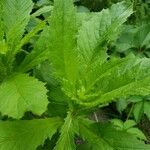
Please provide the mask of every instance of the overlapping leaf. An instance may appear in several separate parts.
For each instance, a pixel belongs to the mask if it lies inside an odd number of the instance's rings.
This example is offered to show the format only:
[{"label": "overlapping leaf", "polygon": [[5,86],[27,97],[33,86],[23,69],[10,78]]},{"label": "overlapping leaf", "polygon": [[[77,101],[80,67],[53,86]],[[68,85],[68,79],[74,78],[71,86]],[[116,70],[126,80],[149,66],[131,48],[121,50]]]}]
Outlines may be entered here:
[{"label": "overlapping leaf", "polygon": [[18,74],[11,77],[5,81],[0,85],[0,111],[3,115],[7,115],[14,118],[20,118],[23,116],[26,111],[30,111],[34,113],[35,114],[40,115],[46,111],[48,103],[47,97],[46,92],[47,94],[47,91],[43,83],[32,77],[27,76],[29,75],[23,74]]},{"label": "overlapping leaf", "polygon": [[122,2],[112,6],[110,9],[106,9],[100,12],[101,13],[96,13],[92,18],[87,21],[85,21],[79,31],[78,40],[78,47],[80,60],[85,66],[85,68],[89,67],[90,64],[94,61],[95,61],[96,55],[99,55],[99,51],[105,47],[107,43],[113,40],[118,36],[119,30],[121,26],[132,13],[132,5],[124,4],[126,3]]},{"label": "overlapping leaf", "polygon": [[76,81],[77,71],[77,56],[75,52],[76,44],[76,33],[77,29],[76,24],[76,13],[75,9],[73,5],[73,0],[55,0],[53,13],[52,14],[49,21],[50,25],[50,33],[49,31],[50,37],[49,41],[50,45],[49,49],[50,51],[50,60],[56,70],[56,73],[58,77],[61,77],[68,81],[74,86]]},{"label": "overlapping leaf", "polygon": [[72,114],[69,112],[66,119],[65,118],[65,123],[63,125],[61,129],[61,133],[58,141],[56,145],[55,150],[74,150],[76,149],[74,138],[75,133],[77,132],[75,120],[73,120]]},{"label": "overlapping leaf", "polygon": [[129,25],[124,26],[124,28],[123,32],[119,38],[116,44],[116,50],[120,52],[122,52],[133,49],[138,49],[136,50],[143,51],[145,49],[150,47],[150,25],[149,23],[147,24],[143,23],[140,25],[133,26]]},{"label": "overlapping leaf", "polygon": [[150,111],[149,107],[150,105],[150,101],[149,96],[145,96],[147,97],[142,98],[144,97],[140,97],[139,101],[137,102],[135,102],[133,109],[133,113],[136,121],[139,122],[143,115],[144,113],[148,118],[150,121]]},{"label": "overlapping leaf", "polygon": [[6,38],[9,45],[11,49],[12,50],[14,51],[15,50],[15,46],[20,42],[20,40],[24,33],[25,27],[27,24],[30,18],[30,13],[32,9],[33,5],[32,1],[30,0],[10,0],[12,1],[6,0],[2,0],[3,13],[2,17],[3,15],[4,30],[6,34]]},{"label": "overlapping leaf", "polygon": [[96,93],[95,96],[95,102],[91,100],[91,104],[95,105],[106,103],[111,101],[112,100],[122,97],[127,97],[131,95],[148,95],[150,91],[150,86],[149,82],[150,78],[149,77],[150,71],[149,66],[150,62],[149,59],[137,59],[133,57],[131,60],[131,58],[127,58],[119,60],[111,61],[111,60],[106,63],[104,63],[104,67],[102,64],[101,67],[101,73],[99,73],[99,77],[95,86],[93,86],[92,90]]},{"label": "overlapping leaf", "polygon": [[[81,65],[81,73],[80,75],[81,85],[78,96],[84,99],[88,98],[83,96],[89,92],[89,91],[93,89],[93,87],[99,79],[100,78],[105,74],[106,76],[106,72],[108,73],[111,68],[116,69],[120,66],[123,62],[119,60],[112,63],[109,63],[107,60],[108,57],[106,53],[106,47],[110,41],[114,41],[120,32],[120,28],[121,26],[127,19],[132,13],[132,6],[133,5],[122,2],[112,6],[110,9],[106,9],[99,13],[95,13],[88,21],[84,21],[83,24],[79,30],[77,42],[78,51],[78,55]],[[88,97],[93,95],[93,93],[90,93]]]},{"label": "overlapping leaf", "polygon": [[25,59],[23,61],[18,68],[19,71],[24,72],[28,71],[42,62],[49,58],[48,43],[49,43],[48,38],[49,37],[48,30],[47,26],[45,26],[45,27],[39,38],[35,44],[35,46],[31,53],[27,55]]},{"label": "overlapping leaf", "polygon": [[47,119],[38,119],[27,121],[29,120],[11,121],[5,121],[7,122],[1,121],[0,124],[0,150],[36,150],[36,148],[40,145],[44,144],[44,141],[48,138],[52,139],[51,138],[55,133],[62,123],[62,121],[58,118],[51,118]]},{"label": "overlapping leaf", "polygon": [[89,143],[84,143],[87,144],[87,149],[100,150],[98,149],[105,150],[122,150],[126,149],[131,150],[149,150],[150,148],[150,146],[148,145],[144,145],[146,144],[142,141],[137,140],[136,137],[133,136],[124,131],[119,131],[113,128],[114,127],[110,125],[112,124],[106,123],[99,123],[95,124],[88,122],[90,121],[84,120],[83,122],[83,120],[79,123],[80,125],[80,133],[83,139],[84,139]]}]

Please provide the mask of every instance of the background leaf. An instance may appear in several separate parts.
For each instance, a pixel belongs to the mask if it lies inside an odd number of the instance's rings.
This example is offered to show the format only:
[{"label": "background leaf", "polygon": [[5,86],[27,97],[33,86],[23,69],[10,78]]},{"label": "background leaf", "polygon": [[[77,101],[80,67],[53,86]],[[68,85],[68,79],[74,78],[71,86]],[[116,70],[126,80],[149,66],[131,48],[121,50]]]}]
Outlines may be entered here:
[{"label": "background leaf", "polygon": [[131,150],[148,150],[150,147],[149,145],[144,145],[146,144],[142,141],[140,141],[130,134],[124,131],[119,131],[113,128],[114,127],[110,125],[112,124],[106,123],[100,123],[94,124],[84,120],[85,121],[80,122],[80,132],[82,136],[91,145],[91,149],[96,150],[100,150],[98,149],[105,150],[122,150],[126,149]]}]

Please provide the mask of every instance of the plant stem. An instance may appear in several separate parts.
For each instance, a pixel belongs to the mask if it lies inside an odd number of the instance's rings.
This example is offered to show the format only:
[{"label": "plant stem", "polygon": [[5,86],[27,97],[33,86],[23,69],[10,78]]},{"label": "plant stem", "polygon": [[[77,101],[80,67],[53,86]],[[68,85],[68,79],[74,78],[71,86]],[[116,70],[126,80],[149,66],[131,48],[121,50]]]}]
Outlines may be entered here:
[{"label": "plant stem", "polygon": [[94,117],[97,123],[98,122],[99,122],[96,112],[94,112]]},{"label": "plant stem", "polygon": [[133,103],[128,114],[126,120],[127,121],[131,115],[132,112],[134,107],[134,105]]}]

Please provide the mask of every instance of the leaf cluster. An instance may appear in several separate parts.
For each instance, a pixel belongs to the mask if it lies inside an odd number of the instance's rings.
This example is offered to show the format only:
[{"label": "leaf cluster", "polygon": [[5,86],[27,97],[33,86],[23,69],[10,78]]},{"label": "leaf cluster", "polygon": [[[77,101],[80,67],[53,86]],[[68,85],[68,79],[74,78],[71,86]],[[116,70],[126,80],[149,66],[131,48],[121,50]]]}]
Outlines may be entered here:
[{"label": "leaf cluster", "polygon": [[[124,58],[113,57],[108,55],[107,51],[110,44],[116,42],[120,36],[123,25],[133,12],[133,7],[132,3],[121,2],[113,5],[108,9],[104,9],[99,12],[80,12],[74,5],[73,0],[55,0],[53,7],[49,1],[33,3],[31,0],[24,0],[20,1],[16,0],[0,0],[0,75],[1,79],[0,90],[0,109],[2,120],[0,123],[0,150],[27,150],[45,149],[64,150],[87,149],[100,150],[122,150],[126,149],[131,150],[149,150],[150,146],[143,142],[147,140],[142,132],[133,126],[137,124],[133,121],[129,120],[124,123],[116,120],[114,125],[111,121],[106,123],[93,121],[88,118],[89,111],[106,105],[121,98],[127,98],[134,95],[147,96],[150,92],[150,71],[149,66],[150,62],[149,58],[140,58],[132,54]],[[145,31],[142,40],[139,36],[141,47],[149,42],[149,34]],[[133,34],[133,41],[140,31],[140,29]],[[135,43],[129,47],[132,48],[137,46]],[[44,145],[45,140],[51,144]],[[115,126],[119,124],[119,129]]]}]

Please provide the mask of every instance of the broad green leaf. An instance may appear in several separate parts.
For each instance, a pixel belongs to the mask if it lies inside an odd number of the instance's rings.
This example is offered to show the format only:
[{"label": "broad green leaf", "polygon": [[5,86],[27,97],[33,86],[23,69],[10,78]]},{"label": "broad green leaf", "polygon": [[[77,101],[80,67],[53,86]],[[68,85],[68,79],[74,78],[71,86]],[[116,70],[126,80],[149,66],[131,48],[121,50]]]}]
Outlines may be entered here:
[{"label": "broad green leaf", "polygon": [[81,120],[80,119],[79,126],[79,130],[81,135],[87,142],[91,147],[90,149],[97,150],[126,150],[124,149],[131,150],[148,150],[150,149],[150,145],[146,145],[143,141],[139,141],[136,137],[131,135],[124,131],[119,131],[114,128],[113,127],[111,124],[107,123],[89,123],[89,121]]},{"label": "broad green leaf", "polygon": [[79,31],[78,36],[78,41],[77,39],[79,53],[79,57],[82,65],[84,65],[85,68],[89,67],[90,64],[94,62],[96,57],[95,56],[99,55],[99,51],[111,41],[116,39],[120,30],[119,30],[121,26],[132,13],[132,5],[129,5],[124,2],[122,2],[120,3],[115,4],[109,9],[105,9],[103,10],[99,13],[95,13],[92,18],[87,21],[85,21]]},{"label": "broad green leaf", "polygon": [[56,144],[55,149],[56,150],[75,150],[76,148],[75,144],[74,137],[77,131],[77,127],[76,122],[71,113],[68,113],[67,118],[66,118],[64,123],[62,127],[60,132],[61,132],[60,136]]},{"label": "broad green leaf", "polygon": [[3,16],[4,30],[6,34],[6,39],[11,49],[12,50],[14,51],[15,50],[15,46],[19,43],[24,33],[25,28],[30,18],[30,13],[32,9],[33,5],[32,1],[30,0],[10,0],[2,0],[3,10]]},{"label": "broad green leaf", "polygon": [[26,111],[30,111],[35,114],[40,115],[46,111],[48,103],[47,97],[46,92],[47,94],[47,91],[43,83],[39,81],[33,77],[29,77],[28,75],[24,74],[18,74],[14,75],[9,78],[0,85],[0,111],[2,114],[3,115],[7,115],[10,117],[16,118],[18,119],[22,117]]},{"label": "broad green leaf", "polygon": [[100,53],[99,56],[100,54],[99,58],[99,59],[89,67],[89,71],[86,72],[86,77],[85,75],[84,79],[86,83],[85,89],[86,91],[84,92],[88,93],[91,89],[95,88],[94,87],[102,78],[110,76],[112,73],[113,72],[118,69],[124,67],[124,65],[129,62],[131,58],[130,57],[125,59],[113,59],[109,61],[106,60],[107,56],[105,55],[107,54],[102,54],[104,52]]},{"label": "broad green leaf", "polygon": [[0,150],[36,150],[36,149],[39,145],[43,145],[45,140],[48,138],[51,139],[51,138],[55,133],[60,126],[61,126],[62,122],[59,118],[51,118],[47,119],[40,119],[28,120],[10,121],[1,121],[0,124]]},{"label": "broad green leaf", "polygon": [[50,30],[49,32],[50,36],[49,41],[50,45],[49,48],[50,54],[50,58],[49,58],[52,63],[54,68],[56,69],[55,74],[60,78],[62,77],[67,82],[74,88],[76,80],[77,72],[77,68],[78,60],[76,52],[76,29],[77,31],[76,22],[76,11],[73,5],[73,0],[55,0],[54,7],[54,9],[50,18],[49,22],[50,26]]},{"label": "broad green leaf", "polygon": [[[115,4],[109,9],[105,9],[99,13],[95,13],[88,21],[84,21],[79,31],[77,39],[77,44],[81,69],[81,75],[80,79],[84,90],[86,91],[78,96],[81,97],[80,95],[84,95],[84,94],[89,92],[97,81],[99,79],[101,71],[104,72],[102,71],[112,68],[114,66],[120,65],[122,64],[116,61],[108,66],[107,69],[104,68],[106,62],[107,64],[107,59],[108,57],[106,53],[107,48],[105,47],[112,41],[114,41],[120,32],[120,29],[122,25],[132,13],[132,5],[129,5],[124,2],[119,3]],[[79,89],[79,90],[80,94],[82,91],[80,92],[83,89]],[[103,66],[100,64],[104,64]]]},{"label": "broad green leaf", "polygon": [[95,92],[94,95],[95,96],[83,101],[87,101],[90,103],[84,103],[84,105],[88,106],[95,106],[100,104],[107,103],[111,101],[121,97],[124,98],[128,97],[132,95],[142,95],[144,96],[149,94],[150,90],[150,85],[149,83],[150,79],[149,74],[150,76],[150,71],[149,66],[150,62],[149,59],[144,58],[142,59],[137,59],[133,57],[132,59],[130,58],[121,59],[123,63],[120,66],[121,62],[118,58],[118,64],[114,65],[115,66],[107,70],[107,63],[109,67],[110,66],[115,62],[111,61],[111,60],[106,63],[102,64],[105,66],[104,69],[102,67],[102,74],[99,74],[99,80],[91,90]]}]

